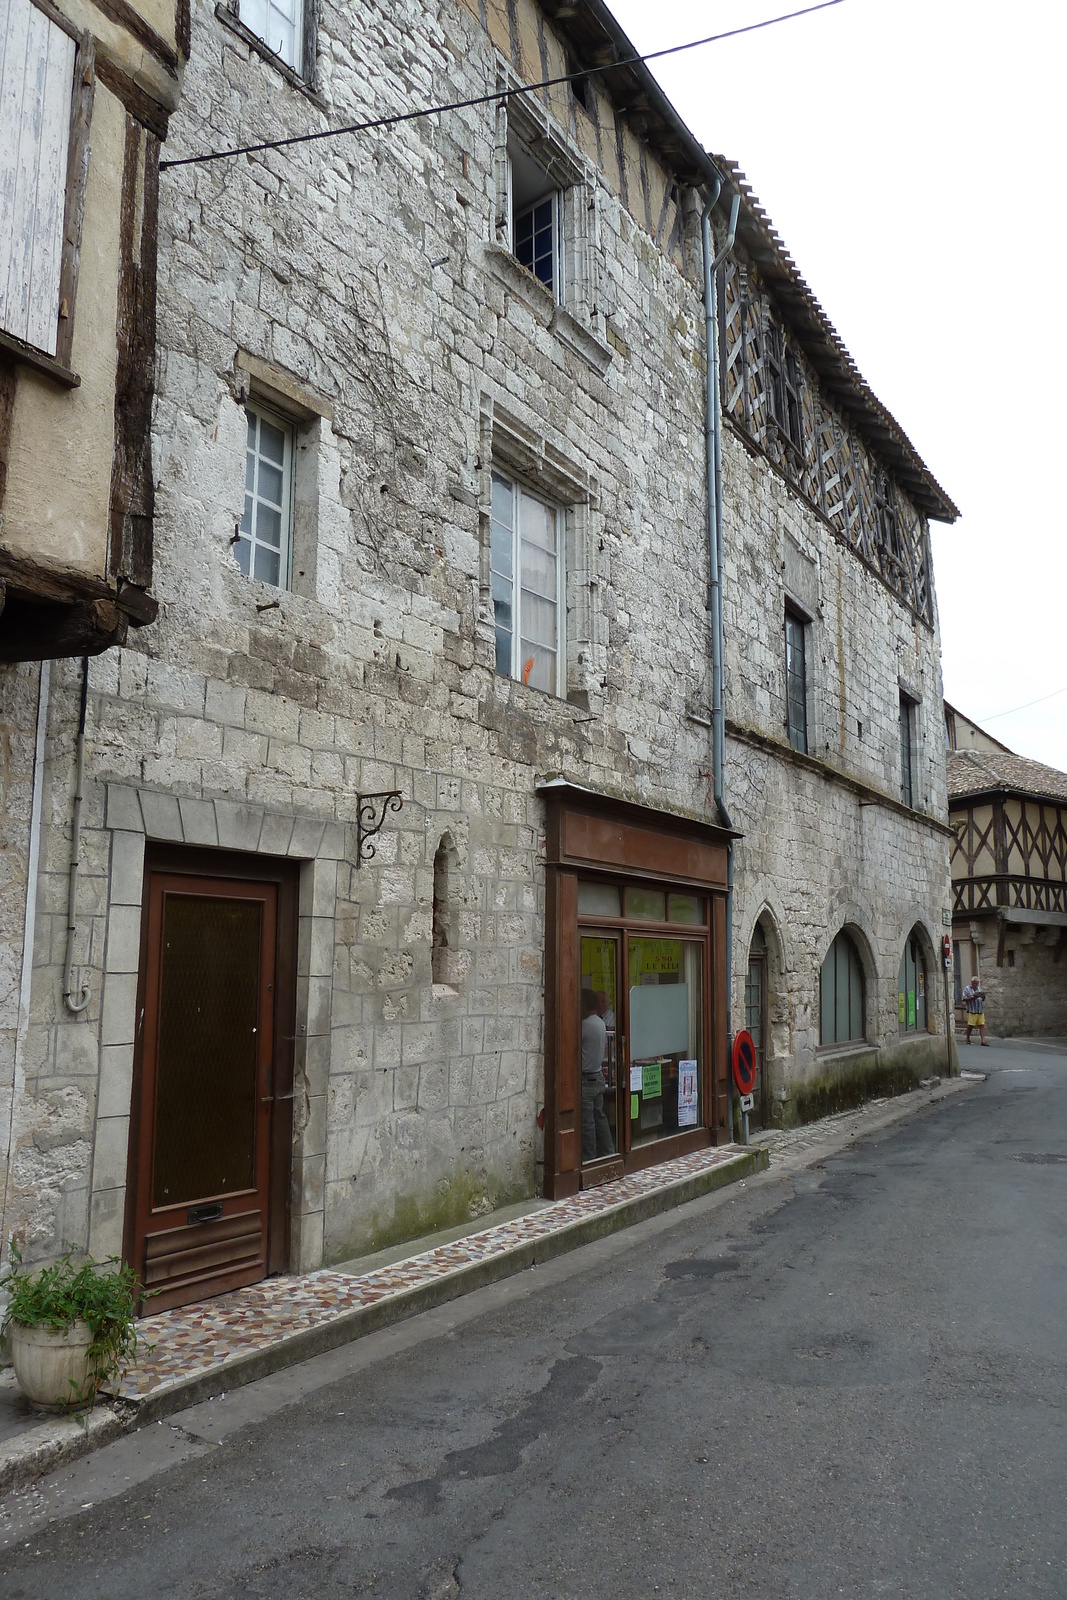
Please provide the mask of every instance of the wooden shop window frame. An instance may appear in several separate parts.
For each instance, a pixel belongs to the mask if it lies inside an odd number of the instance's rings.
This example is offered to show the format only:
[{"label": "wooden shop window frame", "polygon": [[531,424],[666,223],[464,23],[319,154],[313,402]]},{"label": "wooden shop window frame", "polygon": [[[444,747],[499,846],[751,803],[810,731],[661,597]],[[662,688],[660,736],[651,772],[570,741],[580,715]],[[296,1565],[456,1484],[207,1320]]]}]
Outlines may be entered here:
[{"label": "wooden shop window frame", "polygon": [[[711,1145],[729,1143],[726,933],[727,855],[729,840],[739,835],[716,826],[599,795],[557,780],[538,786],[546,807],[545,1123],[544,1195],[557,1199],[589,1186]],[[581,1098],[576,1041],[579,1035],[580,965],[579,878],[624,884],[630,882],[685,892],[697,891],[708,898],[708,918],[699,933],[706,945],[702,961],[703,1065],[701,1126],[649,1143],[583,1170],[581,1155]],[[583,923],[607,927],[602,917],[589,917]],[[664,933],[664,926],[650,924],[640,931]],[[678,935],[685,935],[686,924],[670,924]],[[619,926],[637,927],[635,920],[622,918]]]}]

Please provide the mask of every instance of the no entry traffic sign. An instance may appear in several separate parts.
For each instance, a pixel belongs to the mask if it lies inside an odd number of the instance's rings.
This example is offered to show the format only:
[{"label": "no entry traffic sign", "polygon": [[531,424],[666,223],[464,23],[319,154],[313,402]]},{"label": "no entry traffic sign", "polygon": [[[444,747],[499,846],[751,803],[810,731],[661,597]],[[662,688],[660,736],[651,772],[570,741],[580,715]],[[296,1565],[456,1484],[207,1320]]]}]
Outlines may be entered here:
[{"label": "no entry traffic sign", "polygon": [[756,1048],[751,1034],[747,1029],[741,1031],[735,1036],[732,1055],[732,1068],[734,1081],[740,1094],[744,1096],[752,1095],[755,1087],[757,1072]]}]

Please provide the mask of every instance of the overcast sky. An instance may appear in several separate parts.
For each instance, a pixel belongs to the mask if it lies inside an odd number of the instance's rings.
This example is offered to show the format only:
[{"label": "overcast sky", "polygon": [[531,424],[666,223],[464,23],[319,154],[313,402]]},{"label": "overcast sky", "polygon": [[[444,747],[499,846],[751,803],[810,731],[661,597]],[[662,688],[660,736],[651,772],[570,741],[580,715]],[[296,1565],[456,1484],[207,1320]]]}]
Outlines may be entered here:
[{"label": "overcast sky", "polygon": [[[953,526],[931,524],[946,698],[1016,751],[1067,771],[1067,550],[1061,464],[1067,432],[1067,339],[1062,295],[1065,5],[1031,0],[995,7],[986,0],[845,0],[831,9],[655,64],[654,69],[682,116],[705,146],[735,159],[862,372],[963,514]],[[643,52],[798,8],[796,0],[608,0],[622,25]]]}]

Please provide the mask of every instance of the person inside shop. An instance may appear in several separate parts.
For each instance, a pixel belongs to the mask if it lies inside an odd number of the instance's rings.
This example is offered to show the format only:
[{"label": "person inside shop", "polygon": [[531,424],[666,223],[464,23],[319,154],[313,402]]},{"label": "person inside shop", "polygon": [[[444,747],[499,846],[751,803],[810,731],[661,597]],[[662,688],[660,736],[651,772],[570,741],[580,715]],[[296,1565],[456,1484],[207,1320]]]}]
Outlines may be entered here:
[{"label": "person inside shop", "polygon": [[605,1109],[604,1100],[606,1085],[603,1069],[606,1050],[607,1030],[598,1009],[597,995],[591,989],[583,988],[581,995],[582,1020],[581,1043],[582,1069],[582,1154],[585,1161],[616,1153]]},{"label": "person inside shop", "polygon": [[606,991],[596,991],[597,1012],[605,1024],[606,1038],[603,1073],[609,1087],[614,1087],[615,1079],[614,1068],[615,1048],[615,1013]]}]

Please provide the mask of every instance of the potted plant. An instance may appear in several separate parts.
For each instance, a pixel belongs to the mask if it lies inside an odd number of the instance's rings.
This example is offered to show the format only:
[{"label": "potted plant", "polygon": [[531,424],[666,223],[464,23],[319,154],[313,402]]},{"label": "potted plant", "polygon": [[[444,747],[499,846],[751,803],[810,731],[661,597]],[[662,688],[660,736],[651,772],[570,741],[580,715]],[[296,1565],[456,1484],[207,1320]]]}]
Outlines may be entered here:
[{"label": "potted plant", "polygon": [[71,1251],[52,1265],[35,1272],[22,1271],[20,1254],[13,1248],[11,1268],[2,1286],[9,1296],[0,1335],[9,1330],[12,1361],[20,1387],[34,1406],[51,1412],[91,1407],[102,1384],[132,1357],[136,1349],[135,1314],[135,1281],[132,1269],[114,1260],[100,1264],[87,1257],[77,1264]]}]

